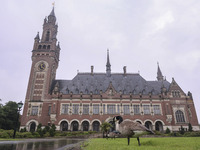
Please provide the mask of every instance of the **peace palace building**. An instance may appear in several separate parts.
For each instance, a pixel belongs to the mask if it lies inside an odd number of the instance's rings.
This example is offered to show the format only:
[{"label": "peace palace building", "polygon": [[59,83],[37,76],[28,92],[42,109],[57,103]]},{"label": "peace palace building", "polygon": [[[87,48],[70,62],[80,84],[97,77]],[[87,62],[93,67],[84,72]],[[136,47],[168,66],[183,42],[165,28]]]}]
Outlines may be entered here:
[{"label": "peace palace building", "polygon": [[125,66],[122,73],[112,73],[109,57],[109,52],[107,52],[106,73],[95,73],[92,65],[91,68],[91,72],[85,73],[79,73],[71,80],[56,80],[56,72],[59,63],[60,47],[56,37],[58,27],[56,23],[56,17],[53,8],[49,16],[44,19],[43,28],[41,39],[38,32],[35,38],[32,53],[32,63],[29,81],[24,105],[24,109],[21,121],[21,128],[26,127],[28,131],[32,130],[36,130],[38,124],[41,123],[43,127],[52,124],[56,124],[56,130],[67,131],[100,131],[100,126],[104,121],[112,123],[112,118],[117,115],[122,116],[124,120],[127,119],[139,122],[140,123],[153,130],[164,131],[167,127],[173,131],[178,131],[182,125],[187,131],[188,125],[190,122],[194,130],[199,130],[198,122],[192,95],[189,91],[187,95],[176,82],[174,78],[170,83],[163,76],[159,66],[157,72],[157,81],[147,81],[139,73],[127,73]]}]

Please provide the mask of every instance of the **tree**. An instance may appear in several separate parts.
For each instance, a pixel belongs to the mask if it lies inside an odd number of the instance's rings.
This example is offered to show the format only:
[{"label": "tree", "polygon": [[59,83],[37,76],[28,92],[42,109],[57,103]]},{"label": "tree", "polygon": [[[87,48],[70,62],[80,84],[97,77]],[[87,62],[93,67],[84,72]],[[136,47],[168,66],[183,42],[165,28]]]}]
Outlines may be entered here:
[{"label": "tree", "polygon": [[167,127],[166,131],[164,132],[167,134],[169,134],[171,132],[169,128]]},{"label": "tree", "polygon": [[183,135],[185,132],[183,127],[182,126],[181,124],[180,133],[181,134]]},{"label": "tree", "polygon": [[13,101],[11,101],[7,102],[4,106],[2,105],[0,105],[0,128],[3,129],[7,130],[14,129],[17,123],[17,127],[19,127],[19,121],[15,120],[17,119],[18,112],[16,111],[18,111],[18,107],[17,103]]},{"label": "tree", "polygon": [[191,132],[193,131],[193,128],[190,122],[188,125],[188,131]]},{"label": "tree", "polygon": [[104,138],[104,133],[106,133],[106,137],[108,137],[108,131],[109,131],[111,127],[113,127],[110,123],[106,122],[105,122],[103,123],[102,123],[100,127],[102,132],[103,132],[103,136]]}]

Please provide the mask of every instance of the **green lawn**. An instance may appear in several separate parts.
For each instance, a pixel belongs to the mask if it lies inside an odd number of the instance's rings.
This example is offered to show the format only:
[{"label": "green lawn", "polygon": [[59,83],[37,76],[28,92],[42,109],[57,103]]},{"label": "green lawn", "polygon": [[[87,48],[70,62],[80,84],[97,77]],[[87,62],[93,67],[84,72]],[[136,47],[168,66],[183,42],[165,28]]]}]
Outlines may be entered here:
[{"label": "green lawn", "polygon": [[138,146],[137,139],[135,138],[131,138],[130,143],[130,145],[128,146],[126,138],[108,139],[97,138],[95,139],[90,139],[89,142],[84,143],[84,150],[200,150],[200,137],[166,137],[162,138],[140,138],[141,146]]}]

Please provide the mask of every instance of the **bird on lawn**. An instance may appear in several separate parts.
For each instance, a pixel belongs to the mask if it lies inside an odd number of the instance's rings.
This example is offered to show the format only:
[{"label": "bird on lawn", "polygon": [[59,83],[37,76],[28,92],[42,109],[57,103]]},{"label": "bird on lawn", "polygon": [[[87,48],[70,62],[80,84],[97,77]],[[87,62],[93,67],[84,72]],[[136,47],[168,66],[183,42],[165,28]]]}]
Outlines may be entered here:
[{"label": "bird on lawn", "polygon": [[[151,133],[154,134],[155,134],[155,133],[141,124],[140,123],[129,120],[127,120],[123,121],[123,118],[120,116],[115,116],[113,119],[114,123],[115,121],[116,127],[116,131],[120,132],[122,136],[123,136],[127,137],[128,141],[128,146],[130,142],[130,139],[134,134],[138,132],[142,132],[146,131]],[[139,137],[137,137],[138,144],[140,147],[140,141]]]}]

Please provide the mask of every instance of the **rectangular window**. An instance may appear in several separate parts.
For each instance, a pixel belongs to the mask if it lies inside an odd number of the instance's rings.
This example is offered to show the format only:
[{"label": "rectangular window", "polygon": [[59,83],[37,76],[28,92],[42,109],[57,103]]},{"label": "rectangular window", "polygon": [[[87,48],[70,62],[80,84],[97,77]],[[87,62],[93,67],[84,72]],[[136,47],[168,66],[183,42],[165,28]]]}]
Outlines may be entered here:
[{"label": "rectangular window", "polygon": [[107,105],[107,114],[115,114],[116,112],[116,106],[114,105]]},{"label": "rectangular window", "polygon": [[83,106],[83,114],[89,114],[89,105],[85,104]]},{"label": "rectangular window", "polygon": [[31,115],[35,116],[33,115],[38,115],[38,106],[32,106],[32,107]]},{"label": "rectangular window", "polygon": [[124,114],[130,114],[130,109],[129,105],[123,105]]},{"label": "rectangular window", "polygon": [[78,114],[79,112],[79,105],[77,104],[73,104],[73,114]]},{"label": "rectangular window", "polygon": [[161,114],[160,105],[153,105],[154,114],[156,115],[160,115]]},{"label": "rectangular window", "polygon": [[143,108],[144,114],[150,114],[150,106],[148,105],[143,105]]},{"label": "rectangular window", "polygon": [[67,104],[62,104],[62,109],[61,114],[68,114],[69,105]]},{"label": "rectangular window", "polygon": [[51,113],[51,106],[49,106],[48,113],[49,117]]},{"label": "rectangular window", "polygon": [[103,114],[106,114],[106,106],[107,105],[103,104]]},{"label": "rectangular window", "polygon": [[120,114],[120,105],[118,103],[117,108],[117,114]]},{"label": "rectangular window", "polygon": [[134,114],[140,114],[140,105],[133,105],[133,108]]},{"label": "rectangular window", "polygon": [[99,105],[93,105],[93,114],[99,114]]}]

